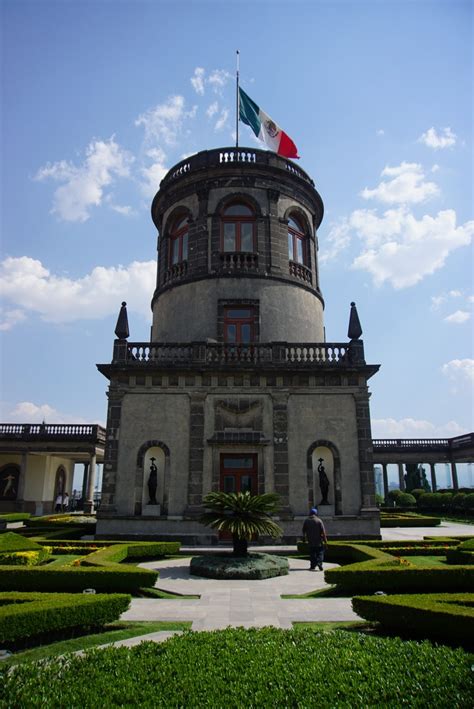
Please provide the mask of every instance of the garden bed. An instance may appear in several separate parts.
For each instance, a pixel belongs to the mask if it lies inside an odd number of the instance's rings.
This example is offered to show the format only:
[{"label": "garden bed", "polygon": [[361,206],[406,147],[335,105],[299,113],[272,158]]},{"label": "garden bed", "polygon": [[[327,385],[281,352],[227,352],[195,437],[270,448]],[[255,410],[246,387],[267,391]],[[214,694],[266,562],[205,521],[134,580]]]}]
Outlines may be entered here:
[{"label": "garden bed", "polygon": [[241,579],[256,580],[285,575],[289,574],[289,562],[285,557],[259,553],[251,553],[246,557],[237,557],[230,554],[212,555],[193,557],[190,563],[190,574],[197,576],[218,579]]}]

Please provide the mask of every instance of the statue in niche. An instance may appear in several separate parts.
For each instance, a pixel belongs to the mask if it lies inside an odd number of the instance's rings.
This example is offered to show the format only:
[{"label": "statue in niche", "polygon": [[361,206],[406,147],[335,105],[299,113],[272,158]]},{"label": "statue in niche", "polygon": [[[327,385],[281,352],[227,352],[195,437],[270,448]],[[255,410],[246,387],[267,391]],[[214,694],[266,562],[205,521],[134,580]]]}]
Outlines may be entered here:
[{"label": "statue in niche", "polygon": [[157,486],[157,467],[155,463],[156,458],[152,457],[151,460],[149,477],[148,478],[148,488],[149,498],[148,505],[157,505],[158,503],[156,498]]},{"label": "statue in niche", "polygon": [[319,474],[319,484],[322,496],[322,498],[319,504],[322,505],[329,505],[328,497],[329,487],[329,479],[326,473],[323,465],[324,459],[320,458],[319,463],[317,470]]}]

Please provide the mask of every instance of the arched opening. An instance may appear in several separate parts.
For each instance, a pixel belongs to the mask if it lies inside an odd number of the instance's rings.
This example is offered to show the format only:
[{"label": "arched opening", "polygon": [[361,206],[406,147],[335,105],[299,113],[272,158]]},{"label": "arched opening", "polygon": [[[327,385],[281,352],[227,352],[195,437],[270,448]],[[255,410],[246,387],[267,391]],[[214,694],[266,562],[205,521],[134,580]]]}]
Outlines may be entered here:
[{"label": "arched opening", "polygon": [[250,253],[256,251],[256,225],[255,214],[252,208],[247,204],[243,202],[234,202],[224,207],[221,216],[221,252],[245,252]]},{"label": "arched opening", "polygon": [[318,440],[310,446],[307,457],[308,479],[308,501],[310,506],[316,505],[323,516],[337,515],[342,514],[342,499],[340,457],[337,449],[330,441]]},{"label": "arched opening", "polygon": [[168,514],[169,478],[170,457],[168,447],[162,441],[152,440],[143,444],[138,452],[135,497],[135,514],[140,515],[159,516]]},{"label": "arched opening", "polygon": [[0,500],[5,501],[16,500],[18,496],[20,469],[18,465],[14,464],[8,464],[2,468],[0,472]]}]

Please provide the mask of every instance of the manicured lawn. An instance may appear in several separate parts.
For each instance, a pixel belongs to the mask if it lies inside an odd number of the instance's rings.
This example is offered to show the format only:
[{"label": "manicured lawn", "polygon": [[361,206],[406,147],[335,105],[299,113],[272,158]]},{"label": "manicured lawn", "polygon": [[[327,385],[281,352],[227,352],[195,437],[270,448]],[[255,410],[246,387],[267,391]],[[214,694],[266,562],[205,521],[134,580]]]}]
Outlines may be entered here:
[{"label": "manicured lawn", "polygon": [[442,567],[451,566],[447,562],[445,556],[430,556],[427,555],[423,556],[410,556],[407,558],[409,562],[421,567],[434,566],[444,566]]},{"label": "manicured lawn", "polygon": [[50,566],[62,566],[67,565],[76,560],[82,558],[76,554],[70,554],[72,555],[65,554],[61,554],[63,555],[52,556],[47,565]]},{"label": "manicured lawn", "polygon": [[134,648],[110,648],[88,652],[82,656],[69,656],[46,663],[30,663],[11,668],[0,666],[0,684],[3,690],[3,707],[54,708],[141,707],[141,709],[195,707],[239,709],[243,707],[261,708],[276,707],[380,707],[398,709],[402,706],[419,708],[445,706],[451,709],[471,709],[474,690],[473,655],[461,650],[434,646],[428,642],[402,641],[398,638],[383,638],[337,630],[327,633],[310,630],[240,629],[209,632],[186,632],[161,644],[144,643]]},{"label": "manicured lawn", "polygon": [[9,658],[3,661],[2,666],[9,666],[27,662],[49,659],[68,653],[81,651],[109,643],[116,642],[130,638],[160,631],[169,631],[173,630],[182,631],[190,628],[191,622],[138,621],[116,622],[109,626],[105,626],[104,631],[62,640],[46,645],[42,645],[15,653]]}]

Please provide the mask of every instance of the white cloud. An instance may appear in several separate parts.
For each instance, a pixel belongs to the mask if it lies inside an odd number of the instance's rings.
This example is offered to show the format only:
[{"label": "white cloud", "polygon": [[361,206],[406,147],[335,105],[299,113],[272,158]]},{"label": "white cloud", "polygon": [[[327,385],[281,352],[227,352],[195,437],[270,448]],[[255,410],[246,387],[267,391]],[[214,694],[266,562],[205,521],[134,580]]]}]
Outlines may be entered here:
[{"label": "white cloud", "polygon": [[107,141],[96,140],[90,143],[86,150],[86,157],[82,164],[78,166],[64,160],[43,166],[37,173],[34,179],[41,181],[51,178],[64,184],[57,188],[54,194],[52,213],[57,214],[60,219],[67,221],[78,221],[83,222],[90,218],[90,208],[100,206],[104,198],[104,188],[112,184],[116,177],[129,177],[129,167],[133,161],[133,157],[119,146],[112,137]]},{"label": "white cloud", "polygon": [[151,198],[155,195],[159,188],[161,181],[168,171],[169,168],[165,165],[166,156],[163,150],[159,148],[154,148],[146,152],[146,155],[153,161],[150,165],[141,169],[141,173],[143,177],[143,181],[141,183],[141,189],[145,197]]},{"label": "white cloud", "polygon": [[134,214],[135,213],[132,207],[128,205],[123,205],[111,204],[111,209],[122,215],[126,216],[130,216]]},{"label": "white cloud", "polygon": [[461,382],[466,381],[474,383],[474,359],[468,358],[463,359],[454,359],[443,365],[441,369],[442,373],[450,379],[456,382]]},{"label": "white cloud", "polygon": [[108,267],[98,266],[85,276],[76,280],[52,274],[37,260],[25,256],[18,258],[7,258],[0,265],[0,293],[17,308],[38,313],[44,321],[55,323],[64,323],[84,319],[99,319],[117,312],[121,301],[126,300],[130,309],[150,318],[150,295],[153,291],[156,278],[156,261],[133,262],[126,266]]},{"label": "white cloud", "polygon": [[433,149],[443,149],[451,147],[456,144],[457,137],[450,127],[442,128],[439,134],[433,126],[420,136],[418,141]]},{"label": "white cloud", "polygon": [[206,115],[210,118],[211,118],[218,112],[219,106],[217,101],[214,101],[213,103],[209,105],[208,109],[206,111]]},{"label": "white cloud", "polygon": [[86,420],[79,416],[64,413],[60,412],[48,404],[38,404],[28,401],[18,402],[12,409],[2,413],[2,420],[10,423],[42,423],[43,421],[47,424],[63,423],[66,424],[70,423],[85,424],[97,423],[104,425],[102,421],[96,421]]},{"label": "white cloud", "polygon": [[17,324],[25,320],[26,316],[23,310],[17,309],[8,309],[0,307],[0,331],[7,331],[13,328]]},{"label": "white cloud", "polygon": [[441,167],[437,164],[433,164],[432,169],[431,167],[431,172],[434,173],[438,172],[440,168]]},{"label": "white cloud", "polygon": [[216,122],[214,129],[218,131],[222,130],[226,125],[228,119],[229,113],[228,109],[222,109],[222,110],[218,119]]},{"label": "white cloud", "polygon": [[465,322],[471,318],[470,313],[466,311],[458,310],[443,319],[445,322],[457,324],[461,324]]},{"label": "white cloud", "polygon": [[410,418],[406,418],[398,420],[391,418],[385,419],[373,419],[371,420],[373,438],[425,438],[452,437],[466,433],[466,429],[462,427],[455,421],[449,421],[444,424],[438,425],[426,420],[417,420]]},{"label": "white cloud", "polygon": [[[431,297],[431,304],[432,302],[431,309],[434,310],[438,310],[442,304],[447,303],[449,299],[456,298],[461,298],[463,294],[461,291],[453,289],[448,292],[445,292],[439,295]],[[470,303],[469,297],[465,300]]]},{"label": "white cloud", "polygon": [[381,181],[378,186],[373,189],[364,188],[360,194],[365,199],[376,199],[388,204],[397,204],[419,203],[439,194],[439,188],[435,183],[426,181],[424,172],[422,166],[416,163],[411,163],[403,162],[398,166],[392,167],[386,166],[380,176],[392,178],[386,181]]},{"label": "white cloud", "polygon": [[448,295],[451,297],[461,297],[462,294],[461,293],[459,290],[451,290]]},{"label": "white cloud", "polygon": [[193,106],[190,110],[186,110],[185,101],[184,97],[180,95],[175,95],[170,97],[167,101],[152,108],[139,116],[135,122],[135,126],[143,126],[145,133],[145,143],[149,145],[155,145],[163,142],[168,145],[175,145],[182,131],[184,122],[187,119],[192,118],[196,115],[197,107]]},{"label": "white cloud", "polygon": [[399,289],[414,285],[443,266],[448,256],[453,250],[469,244],[474,230],[474,220],[456,227],[456,214],[454,210],[441,211],[434,217],[427,215],[418,220],[405,206],[394,210],[389,210],[379,217],[374,210],[357,210],[350,216],[348,221],[363,243],[363,251],[352,263],[353,268],[367,271],[372,275],[374,283],[378,286],[388,280],[394,288]]},{"label": "white cloud", "polygon": [[384,129],[379,129],[376,131],[376,135],[378,136],[382,136],[386,134],[385,133]]},{"label": "white cloud", "polygon": [[232,75],[225,70],[213,70],[207,80],[208,83],[216,93],[221,93],[221,91],[230,79],[232,79]]},{"label": "white cloud", "polygon": [[324,240],[321,245],[321,249],[319,259],[320,263],[324,263],[333,259],[341,252],[348,247],[351,241],[351,225],[348,219],[344,218],[338,222],[334,222],[330,224],[328,236]]},{"label": "white cloud", "polygon": [[194,75],[190,80],[193,87],[197,94],[204,95],[204,81],[205,69],[201,67],[196,67],[194,71]]}]

